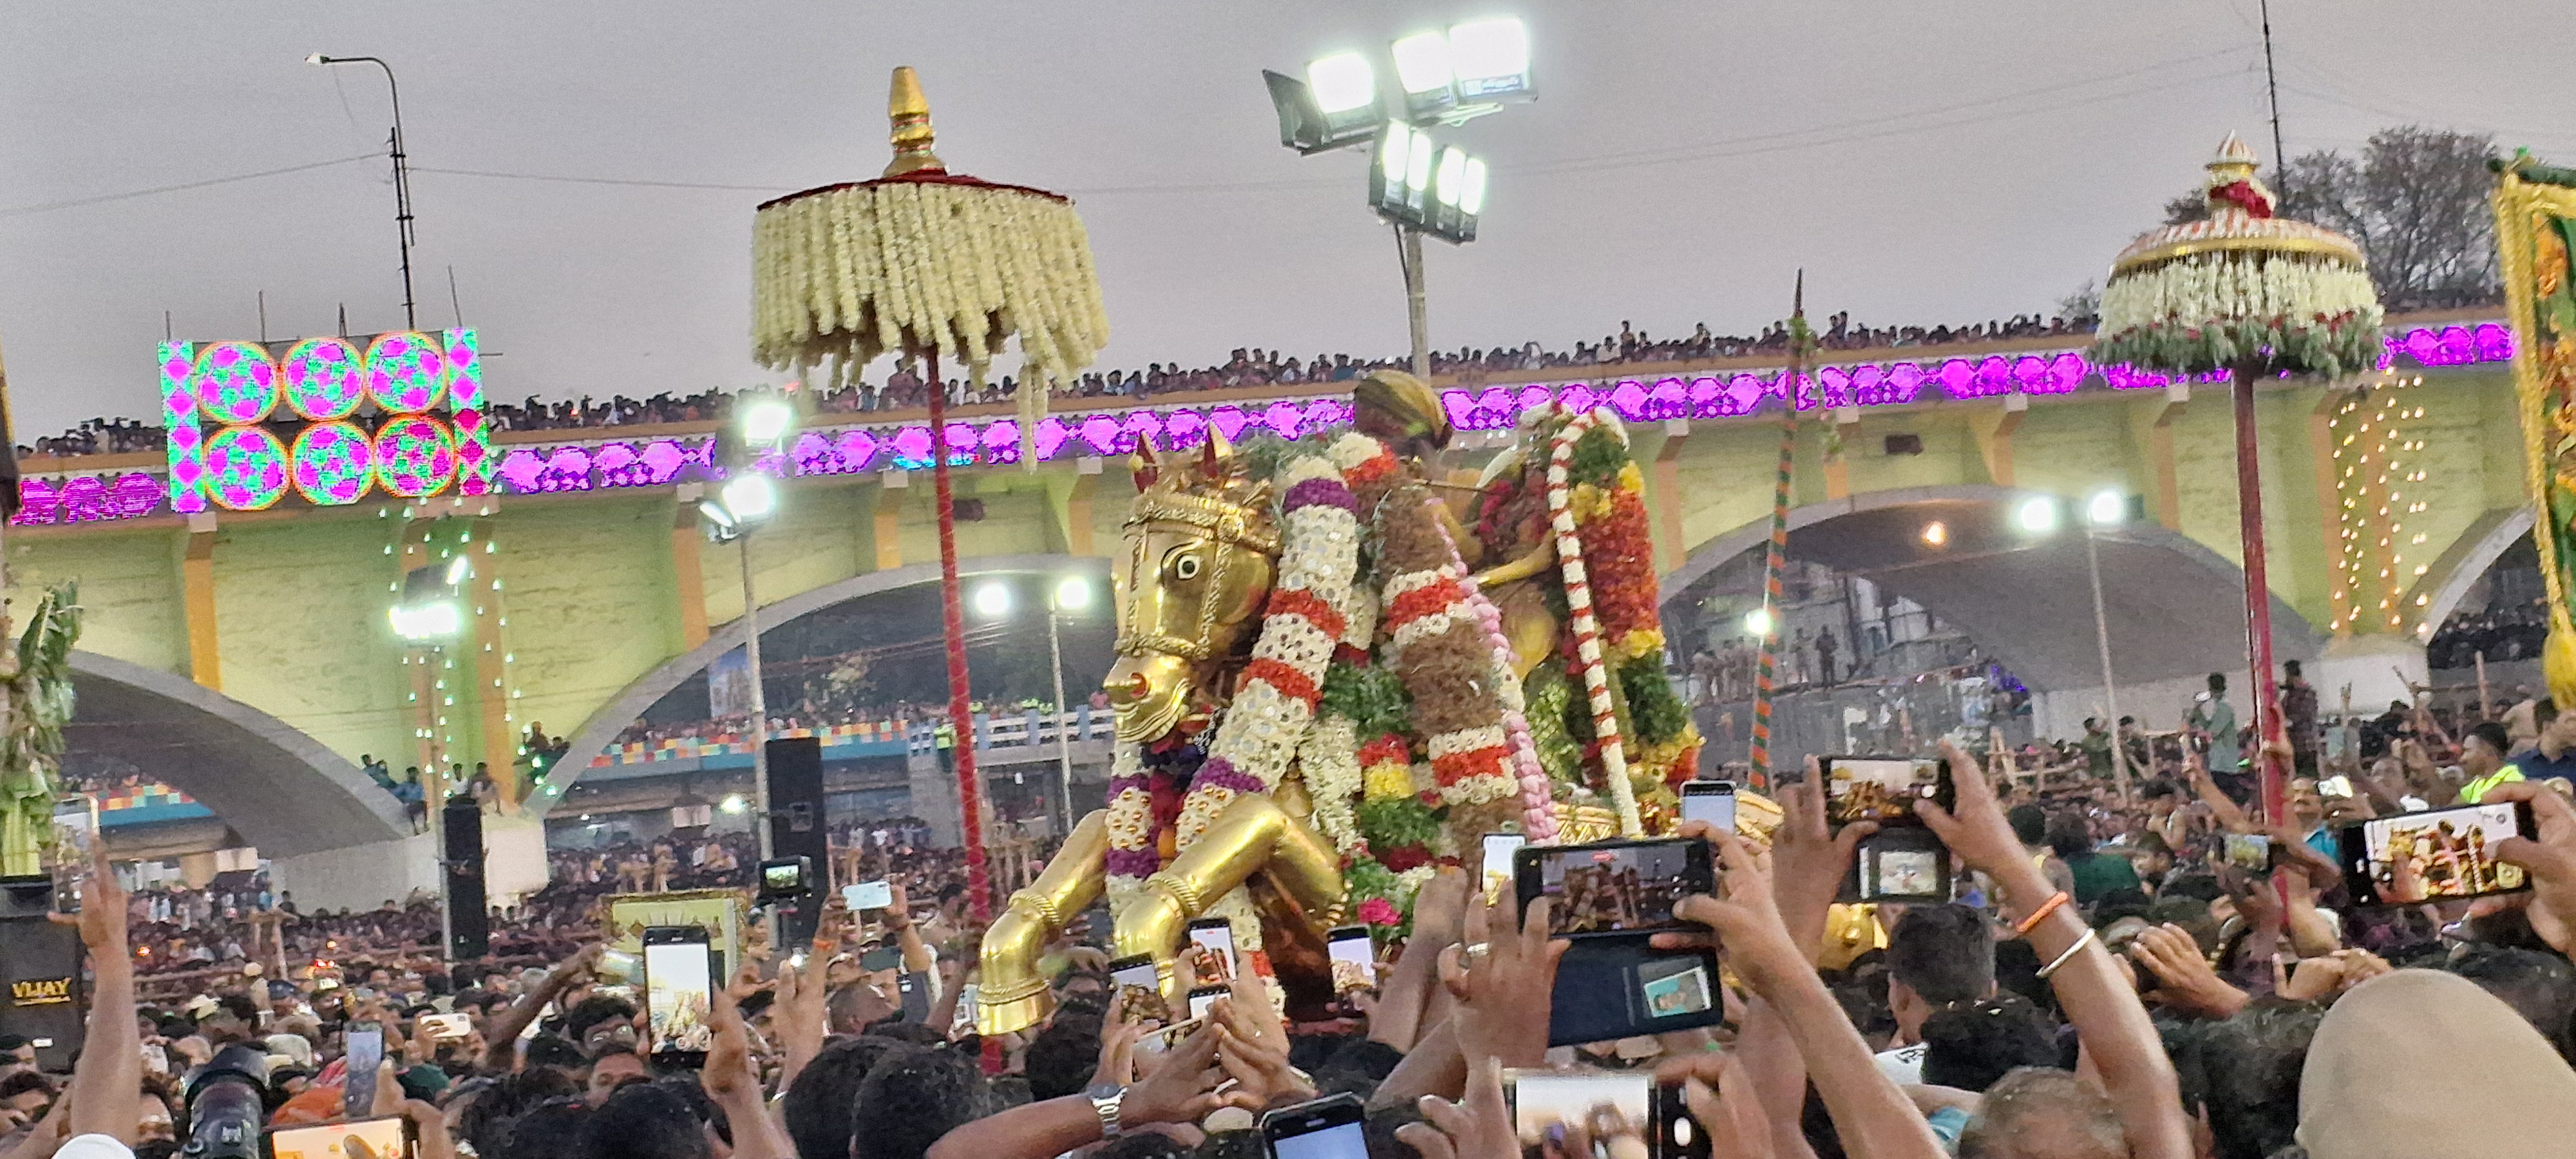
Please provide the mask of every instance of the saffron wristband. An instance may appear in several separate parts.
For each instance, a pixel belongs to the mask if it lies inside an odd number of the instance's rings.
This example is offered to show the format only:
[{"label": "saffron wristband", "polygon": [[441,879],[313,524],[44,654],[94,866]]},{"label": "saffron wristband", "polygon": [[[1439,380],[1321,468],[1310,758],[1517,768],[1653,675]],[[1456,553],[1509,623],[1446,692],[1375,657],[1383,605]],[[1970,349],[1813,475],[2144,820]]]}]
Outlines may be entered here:
[{"label": "saffron wristband", "polygon": [[2043,921],[2052,913],[2072,899],[2066,891],[2058,891],[2028,916],[2016,925],[2016,936],[2026,937]]}]

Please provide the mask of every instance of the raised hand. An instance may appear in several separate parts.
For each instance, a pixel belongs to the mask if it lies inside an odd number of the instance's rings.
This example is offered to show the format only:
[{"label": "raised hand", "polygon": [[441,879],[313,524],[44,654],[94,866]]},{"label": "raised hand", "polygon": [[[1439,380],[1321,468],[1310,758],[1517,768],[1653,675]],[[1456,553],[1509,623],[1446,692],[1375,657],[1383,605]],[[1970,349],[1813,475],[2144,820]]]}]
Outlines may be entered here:
[{"label": "raised hand", "polygon": [[1488,1058],[1483,1065],[1473,1067],[1462,1099],[1454,1103],[1436,1096],[1424,1096],[1417,1101],[1425,1121],[1398,1127],[1395,1138],[1413,1147],[1425,1159],[1520,1159],[1522,1152],[1511,1113],[1503,1098],[1500,1060]]},{"label": "raised hand", "polygon": [[2130,947],[2130,957],[2154,976],[2159,986],[2145,996],[2177,1011],[2212,1019],[2226,1019],[2249,1003],[2250,995],[2217,976],[2190,935],[2177,925],[2167,924],[2142,930]]},{"label": "raised hand", "polygon": [[1932,801],[1916,801],[1916,814],[1970,867],[1999,879],[2001,871],[2016,863],[2027,864],[2022,844],[2012,830],[1988,780],[1975,760],[1945,740],[1940,747],[1942,759],[1949,765],[1954,791],[1953,805],[1947,809]]},{"label": "raised hand", "polygon": [[2515,837],[2495,843],[2495,851],[2502,860],[2526,869],[2532,881],[2531,921],[2534,929],[2563,953],[2576,952],[2576,938],[2569,935],[2569,922],[2576,922],[2576,808],[2544,781],[2500,785],[2485,796],[2481,803],[2527,802],[2534,815],[2538,839]]},{"label": "raised hand", "polygon": [[1220,1106],[1239,1106],[1256,1111],[1262,1108],[1251,1094],[1238,1090],[1219,1096],[1214,1089],[1231,1077],[1217,1061],[1218,1035],[1213,1026],[1203,1026],[1170,1051],[1152,1073],[1129,1086],[1121,1106],[1122,1125],[1132,1127],[1152,1123],[1195,1123]]},{"label": "raised hand", "polygon": [[[1778,798],[1784,817],[1772,836],[1771,865],[1775,901],[1795,943],[1807,949],[1811,962],[1821,949],[1830,907],[1852,865],[1859,842],[1879,829],[1875,821],[1858,822],[1833,833],[1827,823],[1821,768],[1815,756],[1807,759],[1804,783],[1788,787]],[[1706,837],[1684,829],[1682,835]]]},{"label": "raised hand", "polygon": [[1549,898],[1534,900],[1516,932],[1510,926],[1510,905],[1501,898],[1486,906],[1471,892],[1462,924],[1464,943],[1443,949],[1438,974],[1460,1006],[1451,1018],[1461,1052],[1472,1068],[1487,1058],[1500,1058],[1506,1066],[1535,1067],[1544,1062],[1556,965],[1570,943],[1549,936]]},{"label": "raised hand", "polygon": [[1735,834],[1703,825],[1698,831],[1712,846],[1721,866],[1718,896],[1692,894],[1676,905],[1675,915],[1713,928],[1725,950],[1728,963],[1758,994],[1800,975],[1814,976],[1807,951],[1798,945],[1781,917],[1770,876]]}]

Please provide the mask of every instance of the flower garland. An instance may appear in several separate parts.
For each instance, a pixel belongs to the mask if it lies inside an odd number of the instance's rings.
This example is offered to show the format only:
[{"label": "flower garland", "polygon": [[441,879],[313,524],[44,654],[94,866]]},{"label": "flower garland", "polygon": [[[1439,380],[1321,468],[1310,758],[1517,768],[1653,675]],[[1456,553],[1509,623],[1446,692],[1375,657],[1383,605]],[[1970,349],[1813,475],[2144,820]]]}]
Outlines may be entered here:
[{"label": "flower garland", "polygon": [[1442,804],[1470,805],[1499,799],[1518,790],[1510,736],[1505,723],[1493,648],[1473,608],[1457,550],[1430,505],[1437,502],[1385,449],[1369,441],[1373,454],[1357,461],[1344,457],[1345,441],[1334,448],[1353,491],[1373,507],[1378,528],[1387,660],[1412,696],[1415,726],[1422,736]]},{"label": "flower garland", "polygon": [[1137,742],[1115,741],[1107,793],[1108,798],[1105,824],[1110,848],[1106,855],[1107,891],[1113,913],[1123,910],[1125,901],[1141,889],[1144,878],[1159,868],[1160,861],[1154,848],[1154,819],[1148,779],[1142,767],[1142,747]]},{"label": "flower garland", "polygon": [[1623,430],[1614,425],[1598,425],[1576,437],[1568,465],[1569,505],[1575,516],[1614,694],[1612,703],[1620,712],[1633,792],[1652,796],[1650,813],[1665,814],[1678,804],[1672,787],[1696,774],[1699,737],[1663,666],[1665,637],[1660,628],[1659,589],[1642,475],[1627,448]]},{"label": "flower garland", "polygon": [[2382,354],[2382,309],[2367,271],[2343,262],[2290,255],[2201,254],[2115,277],[2104,287],[2095,359],[2195,373],[2228,368],[2251,358],[2337,377],[2368,371]]},{"label": "flower garland", "polygon": [[1575,638],[1575,666],[1584,683],[1591,710],[1597,749],[1623,835],[1633,838],[1644,836],[1604,661],[1600,624],[1595,613],[1569,482],[1575,443],[1597,425],[1615,432],[1624,445],[1625,437],[1605,408],[1571,415],[1550,440],[1546,495]]},{"label": "flower garland", "polygon": [[1363,792],[1364,774],[1356,755],[1359,747],[1356,725],[1348,716],[1327,712],[1308,732],[1298,751],[1299,766],[1313,801],[1313,819],[1318,829],[1345,857],[1363,855],[1368,847],[1353,813],[1353,800]]}]

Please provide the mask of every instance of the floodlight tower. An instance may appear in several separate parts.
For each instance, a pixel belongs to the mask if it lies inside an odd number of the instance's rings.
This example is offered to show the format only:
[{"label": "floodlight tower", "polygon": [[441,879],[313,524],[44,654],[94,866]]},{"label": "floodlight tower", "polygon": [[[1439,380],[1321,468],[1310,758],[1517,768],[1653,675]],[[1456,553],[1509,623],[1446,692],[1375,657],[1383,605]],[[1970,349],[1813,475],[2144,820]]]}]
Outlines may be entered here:
[{"label": "floodlight tower", "polygon": [[1422,237],[1426,233],[1457,245],[1474,240],[1486,193],[1487,164],[1456,146],[1442,146],[1425,128],[1454,125],[1536,97],[1530,82],[1530,45],[1526,25],[1516,17],[1497,17],[1414,33],[1397,40],[1388,49],[1401,93],[1401,112],[1388,115],[1369,56],[1346,50],[1309,61],[1304,80],[1265,70],[1264,76],[1279,119],[1281,143],[1305,156],[1370,143],[1375,151],[1369,183],[1369,206],[1395,229],[1406,289],[1413,373],[1420,378],[1430,375]]}]

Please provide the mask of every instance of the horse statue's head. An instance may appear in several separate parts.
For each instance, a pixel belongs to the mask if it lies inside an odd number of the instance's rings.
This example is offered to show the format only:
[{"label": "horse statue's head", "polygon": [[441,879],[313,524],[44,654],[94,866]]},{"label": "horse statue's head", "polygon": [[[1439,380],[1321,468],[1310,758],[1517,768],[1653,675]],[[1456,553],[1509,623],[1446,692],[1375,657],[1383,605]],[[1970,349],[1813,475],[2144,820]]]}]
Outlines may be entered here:
[{"label": "horse statue's head", "polygon": [[1125,553],[1119,564],[1117,658],[1103,683],[1116,715],[1116,735],[1121,741],[1144,742],[1163,738],[1178,729],[1204,727],[1211,710],[1222,704],[1234,670],[1248,658],[1281,549],[1267,483],[1248,479],[1244,464],[1211,428],[1208,443],[1193,462],[1158,464],[1149,449],[1139,448],[1136,478],[1140,493],[1124,526]]}]

